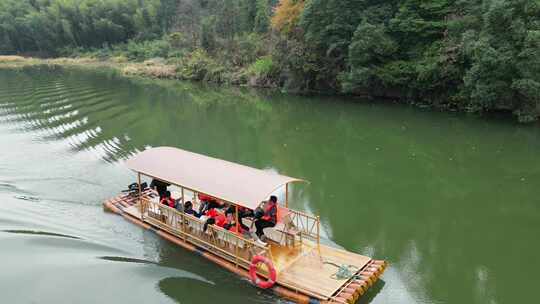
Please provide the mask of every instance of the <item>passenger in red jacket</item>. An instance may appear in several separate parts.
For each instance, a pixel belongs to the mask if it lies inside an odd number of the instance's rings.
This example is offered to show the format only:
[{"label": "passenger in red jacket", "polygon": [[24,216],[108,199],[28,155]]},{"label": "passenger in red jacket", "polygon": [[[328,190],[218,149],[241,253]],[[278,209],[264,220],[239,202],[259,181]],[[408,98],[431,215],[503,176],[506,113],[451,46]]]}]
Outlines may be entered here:
[{"label": "passenger in red jacket", "polygon": [[203,226],[203,231],[206,232],[208,225],[216,224],[218,226],[223,227],[223,226],[226,222],[226,217],[220,209],[224,207],[225,206],[218,203],[214,200],[215,201],[210,201],[208,208],[204,213],[207,219],[206,220]]},{"label": "passenger in red jacket", "polygon": [[175,206],[175,202],[173,198],[171,197],[171,193],[170,191],[166,191],[164,194],[163,198],[161,199],[160,203],[168,206],[172,208],[176,207]]},{"label": "passenger in red jacket", "polygon": [[222,227],[227,223],[227,219],[225,215],[222,213],[218,213],[214,218],[216,227],[217,226]]},{"label": "passenger in red jacket", "polygon": [[245,231],[242,227],[241,225],[237,225],[235,219],[235,217],[233,213],[228,213],[226,217],[227,219],[227,223],[222,227],[225,229],[229,231],[234,233],[243,234]]}]

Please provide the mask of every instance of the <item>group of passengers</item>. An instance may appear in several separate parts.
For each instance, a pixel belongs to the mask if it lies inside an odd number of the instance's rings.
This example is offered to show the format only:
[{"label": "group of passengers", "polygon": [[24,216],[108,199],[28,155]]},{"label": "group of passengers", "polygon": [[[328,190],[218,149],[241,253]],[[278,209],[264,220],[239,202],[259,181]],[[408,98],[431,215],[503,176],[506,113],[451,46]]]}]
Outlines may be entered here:
[{"label": "group of passengers", "polygon": [[[198,210],[195,210],[192,201],[187,201],[183,204],[178,200],[174,200],[171,195],[170,191],[167,190],[168,184],[153,179],[151,187],[158,192],[160,199],[160,203],[200,219],[204,222],[203,231],[207,231],[208,225],[215,225],[223,228],[229,231],[247,236],[250,235],[261,245],[268,244],[262,240],[265,228],[274,227],[277,222],[277,197],[273,195],[266,201],[261,202],[260,206],[254,210],[245,207],[230,205],[205,194],[199,193],[198,196],[200,202]],[[244,218],[251,219],[255,227],[255,232],[251,233],[251,228],[243,223]],[[238,224],[236,221],[236,209],[238,209]]]}]

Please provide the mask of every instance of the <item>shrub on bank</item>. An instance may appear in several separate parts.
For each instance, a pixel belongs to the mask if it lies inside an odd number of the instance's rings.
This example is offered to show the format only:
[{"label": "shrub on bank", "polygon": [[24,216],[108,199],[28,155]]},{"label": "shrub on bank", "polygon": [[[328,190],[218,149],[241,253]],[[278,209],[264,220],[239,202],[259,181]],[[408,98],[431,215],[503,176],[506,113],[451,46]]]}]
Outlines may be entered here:
[{"label": "shrub on bank", "polygon": [[263,86],[268,87],[275,86],[276,79],[279,73],[279,69],[270,56],[265,56],[259,58],[253,63],[248,67],[247,72],[249,79],[249,83],[254,86]]},{"label": "shrub on bank", "polygon": [[64,57],[90,57],[102,60],[106,60],[112,58],[126,58],[131,61],[143,62],[143,61],[155,58],[169,58],[174,52],[168,40],[160,39],[158,40],[145,41],[139,42],[132,40],[125,44],[120,44],[110,47],[106,45],[99,49],[94,48],[68,47],[62,48],[60,51],[60,55]]},{"label": "shrub on bank", "polygon": [[127,45],[122,45],[118,47],[117,51],[118,51],[131,60],[142,61],[154,58],[160,57],[165,58],[169,57],[169,52],[171,51],[171,47],[170,43],[166,40],[154,40],[150,41],[136,42],[132,40],[127,43]]},{"label": "shrub on bank", "polygon": [[209,56],[204,50],[196,49],[196,50],[187,55],[181,60],[177,62],[177,77],[181,79],[196,81],[203,81],[217,83],[230,83],[231,76],[225,65],[219,63]]},{"label": "shrub on bank", "polygon": [[266,39],[255,33],[244,35],[235,36],[231,41],[219,41],[219,50],[221,51],[216,52],[215,57],[220,58],[221,61],[226,61],[237,67],[247,67],[259,58],[267,54],[266,48],[268,48],[268,44]]}]

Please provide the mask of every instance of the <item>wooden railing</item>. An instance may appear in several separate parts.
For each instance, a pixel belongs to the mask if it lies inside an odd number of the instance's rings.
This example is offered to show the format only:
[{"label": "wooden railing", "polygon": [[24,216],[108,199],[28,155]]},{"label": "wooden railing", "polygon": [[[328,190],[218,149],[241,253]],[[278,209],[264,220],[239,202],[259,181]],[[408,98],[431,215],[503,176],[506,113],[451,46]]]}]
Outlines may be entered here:
[{"label": "wooden railing", "polygon": [[302,237],[306,237],[316,241],[318,245],[320,242],[320,220],[319,216],[315,216],[311,215],[298,211],[290,209],[287,209],[290,215],[290,221],[293,226],[298,230]]},{"label": "wooden railing", "polygon": [[[271,253],[269,249],[239,234],[231,232],[215,225],[208,225],[207,230],[203,231],[204,222],[200,219],[191,215],[186,214],[168,206],[151,201],[145,198],[141,198],[141,209],[143,216],[143,220],[148,222],[186,241],[222,257],[235,264],[244,268],[248,268],[254,255],[260,255],[272,259]],[[266,276],[266,270],[261,268],[259,273]]]}]

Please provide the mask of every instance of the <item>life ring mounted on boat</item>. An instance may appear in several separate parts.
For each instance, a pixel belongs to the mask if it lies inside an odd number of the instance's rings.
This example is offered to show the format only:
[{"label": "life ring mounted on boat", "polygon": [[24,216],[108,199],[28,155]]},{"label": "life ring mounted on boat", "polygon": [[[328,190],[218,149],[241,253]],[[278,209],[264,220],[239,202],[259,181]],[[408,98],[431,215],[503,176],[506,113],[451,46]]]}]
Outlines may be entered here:
[{"label": "life ring mounted on boat", "polygon": [[[252,259],[249,270],[250,277],[253,283],[259,287],[265,289],[272,287],[275,284],[277,275],[275,269],[271,260],[266,257],[258,255],[254,255]],[[264,263],[268,270],[268,276],[269,276],[268,280],[261,280],[257,275],[257,265],[260,263]]]}]

